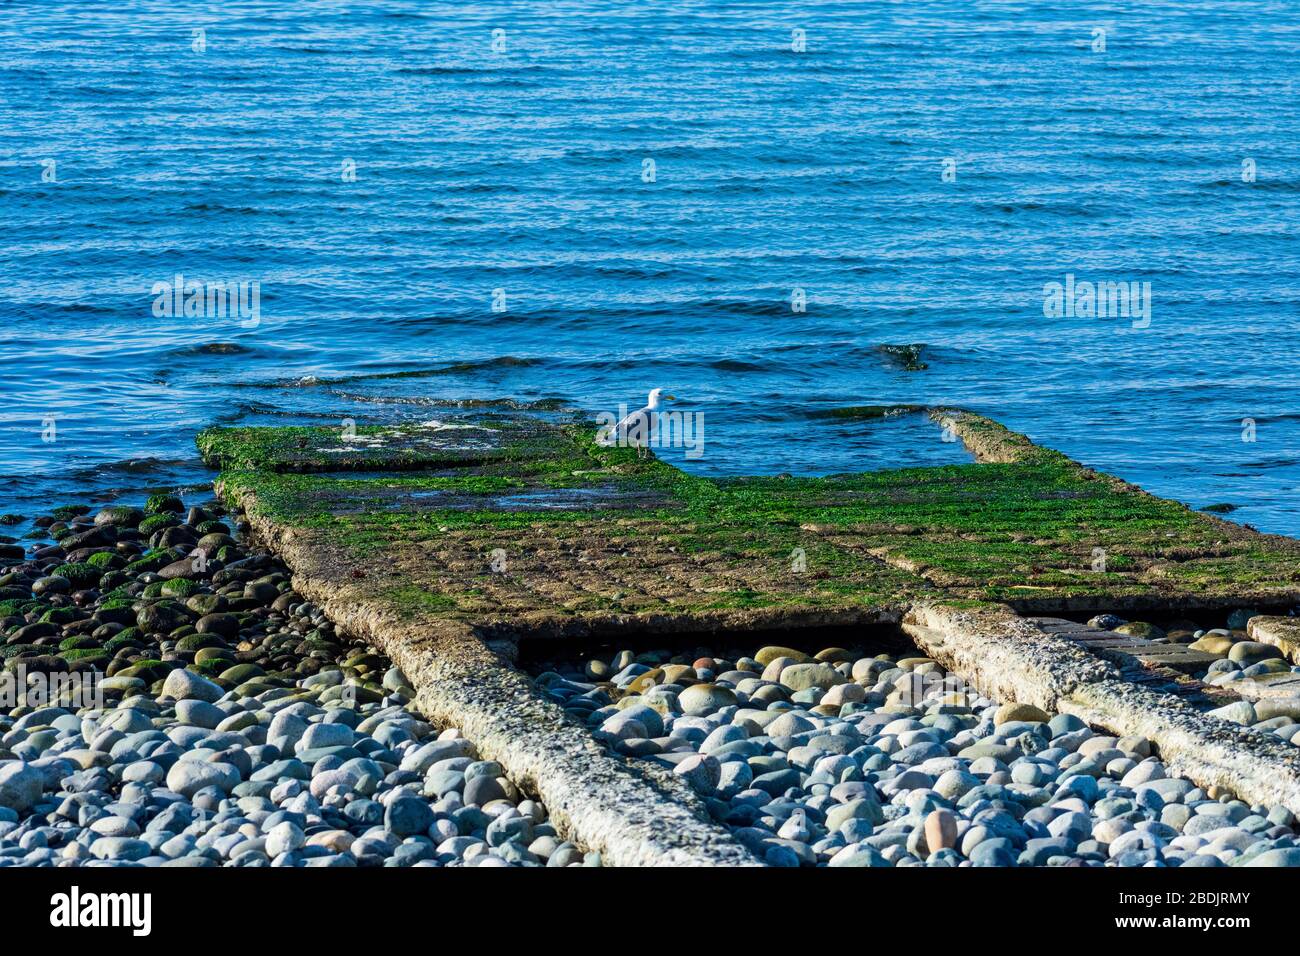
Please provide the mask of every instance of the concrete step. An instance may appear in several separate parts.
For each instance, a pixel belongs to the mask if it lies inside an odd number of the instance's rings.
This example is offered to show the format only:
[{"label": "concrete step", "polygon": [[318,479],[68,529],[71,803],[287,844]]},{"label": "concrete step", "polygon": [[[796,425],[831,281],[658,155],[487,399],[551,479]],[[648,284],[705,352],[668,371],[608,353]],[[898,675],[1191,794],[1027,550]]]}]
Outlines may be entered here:
[{"label": "concrete step", "polygon": [[1075,641],[1095,652],[1123,666],[1125,657],[1135,658],[1145,665],[1170,669],[1186,673],[1202,670],[1218,659],[1215,655],[1193,649],[1183,644],[1160,642],[1092,627],[1064,619],[1048,617],[1032,617],[1027,619],[1045,632]]}]

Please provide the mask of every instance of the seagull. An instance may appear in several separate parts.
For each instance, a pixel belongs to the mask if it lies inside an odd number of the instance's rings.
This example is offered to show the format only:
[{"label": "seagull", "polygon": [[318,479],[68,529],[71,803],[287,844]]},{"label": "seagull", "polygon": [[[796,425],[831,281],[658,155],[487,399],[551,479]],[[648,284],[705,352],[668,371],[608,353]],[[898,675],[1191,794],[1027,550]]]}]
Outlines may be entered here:
[{"label": "seagull", "polygon": [[675,396],[663,394],[663,388],[654,388],[649,392],[646,406],[628,415],[615,426],[614,432],[618,437],[620,444],[638,447],[638,457],[646,458],[648,442],[655,432],[651,416],[659,411],[662,401],[676,401]]}]

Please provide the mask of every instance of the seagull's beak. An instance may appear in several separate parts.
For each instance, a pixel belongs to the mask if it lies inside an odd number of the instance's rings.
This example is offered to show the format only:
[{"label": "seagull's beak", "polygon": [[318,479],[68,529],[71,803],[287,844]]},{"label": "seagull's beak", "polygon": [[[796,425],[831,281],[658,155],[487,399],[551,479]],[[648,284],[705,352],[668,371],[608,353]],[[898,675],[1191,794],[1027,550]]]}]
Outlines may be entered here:
[{"label": "seagull's beak", "polygon": [[664,400],[671,401],[676,401],[675,395],[670,394],[662,396]]}]

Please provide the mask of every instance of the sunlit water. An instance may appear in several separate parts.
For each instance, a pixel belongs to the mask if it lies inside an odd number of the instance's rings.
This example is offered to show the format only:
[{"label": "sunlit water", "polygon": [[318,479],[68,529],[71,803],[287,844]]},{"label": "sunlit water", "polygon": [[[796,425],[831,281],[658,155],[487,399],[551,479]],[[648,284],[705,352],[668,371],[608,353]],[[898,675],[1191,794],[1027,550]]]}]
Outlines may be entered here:
[{"label": "sunlit water", "polygon": [[[917,422],[853,423],[817,415],[831,406],[902,402],[965,404],[1090,464],[1197,507],[1226,501],[1258,528],[1300,534],[1300,405],[1297,213],[1300,209],[1300,5],[1293,3],[901,3],[711,4],[673,3],[120,3],[0,4],[0,511],[206,479],[191,439],[207,423],[372,420],[453,415],[441,402],[467,398],[560,399],[593,413],[640,405],[650,386],[665,386],[705,422],[705,455],[682,466],[707,473],[823,473],[958,459],[936,430]],[[153,287],[174,277],[260,283],[259,319],[155,316]],[[1077,279],[1151,283],[1151,317],[1044,316],[1044,283]],[[905,370],[876,348],[883,343],[926,343],[924,370]]]}]

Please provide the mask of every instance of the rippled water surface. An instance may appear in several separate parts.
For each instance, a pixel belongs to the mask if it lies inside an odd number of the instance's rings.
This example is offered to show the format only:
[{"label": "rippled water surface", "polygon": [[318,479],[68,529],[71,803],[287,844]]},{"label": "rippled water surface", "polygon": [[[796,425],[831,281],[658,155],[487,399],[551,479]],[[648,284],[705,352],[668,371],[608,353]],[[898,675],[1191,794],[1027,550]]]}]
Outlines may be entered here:
[{"label": "rippled water surface", "polygon": [[[1072,456],[1195,506],[1235,503],[1234,520],[1300,534],[1300,405],[1297,213],[1300,209],[1300,5],[1291,2],[1083,3],[684,3],[190,3],[122,1],[0,5],[0,507],[204,480],[191,439],[207,423],[445,418],[462,398],[559,399],[593,413],[641,403],[649,387],[664,386],[706,421],[706,455],[683,466],[704,472],[829,472],[954,459],[932,428],[842,421],[818,413],[844,404],[959,403],[991,415]],[[1151,283],[1151,319],[1044,317],[1044,284],[1066,278]],[[153,287],[178,275],[205,281],[258,281],[260,319],[155,316]],[[924,369],[906,370],[878,346],[925,342]]]}]

